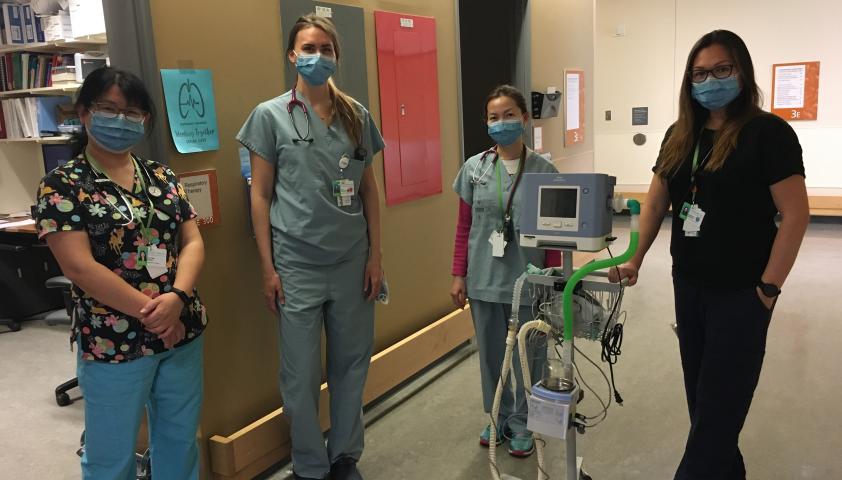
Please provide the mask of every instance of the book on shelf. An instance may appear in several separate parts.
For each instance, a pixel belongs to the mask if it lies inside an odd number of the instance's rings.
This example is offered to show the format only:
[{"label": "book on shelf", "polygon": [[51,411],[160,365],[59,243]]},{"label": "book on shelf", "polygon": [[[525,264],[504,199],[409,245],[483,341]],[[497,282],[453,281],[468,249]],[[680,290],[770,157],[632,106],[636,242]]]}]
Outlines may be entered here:
[{"label": "book on shelf", "polygon": [[[0,91],[12,91],[51,87],[63,84],[75,83],[74,55],[70,54],[64,55],[57,55],[45,53],[23,52],[11,52],[0,56],[0,65],[0,80],[6,79],[0,82]],[[56,72],[60,74],[57,78],[61,81],[54,82],[53,77]]]},{"label": "book on shelf", "polygon": [[4,99],[0,102],[5,130],[6,138],[11,139],[41,138],[60,135],[59,126],[68,109],[68,105],[72,105],[72,98],[63,96],[55,96],[53,97],[31,97]]}]

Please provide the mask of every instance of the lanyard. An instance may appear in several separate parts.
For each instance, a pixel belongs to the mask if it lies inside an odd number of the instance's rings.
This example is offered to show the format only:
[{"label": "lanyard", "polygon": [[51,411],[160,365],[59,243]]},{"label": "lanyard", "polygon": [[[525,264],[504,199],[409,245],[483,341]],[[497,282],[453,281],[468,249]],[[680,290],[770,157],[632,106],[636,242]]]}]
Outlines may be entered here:
[{"label": "lanyard", "polygon": [[701,138],[701,133],[698,141],[697,141],[694,153],[690,179],[691,203],[695,204],[696,195],[698,188],[696,184],[696,175],[699,169],[707,160],[713,151],[713,146],[708,152],[703,159],[699,163],[699,158]]},{"label": "lanyard", "polygon": [[506,229],[511,219],[511,213],[513,206],[513,200],[523,172],[525,162],[526,148],[524,145],[520,159],[517,176],[511,192],[509,196],[506,208],[503,208],[503,194],[500,167],[500,161],[496,161],[497,190],[498,192],[498,203],[502,218],[502,230]]}]

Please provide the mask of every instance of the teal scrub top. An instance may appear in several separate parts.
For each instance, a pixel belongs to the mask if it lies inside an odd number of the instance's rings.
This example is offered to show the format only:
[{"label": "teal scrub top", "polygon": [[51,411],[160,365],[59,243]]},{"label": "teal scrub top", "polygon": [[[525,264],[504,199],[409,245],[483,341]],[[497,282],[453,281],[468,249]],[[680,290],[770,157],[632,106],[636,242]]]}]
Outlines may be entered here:
[{"label": "teal scrub top", "polygon": [[[499,203],[498,186],[494,154],[487,154],[483,163],[481,153],[469,158],[462,167],[454,182],[453,188],[460,197],[472,207],[472,221],[469,237],[468,251],[467,294],[469,298],[490,302],[511,304],[514,283],[530,263],[544,268],[545,252],[539,249],[519,246],[519,229],[523,191],[518,186],[512,206],[512,216],[515,238],[506,245],[503,257],[493,257],[489,237],[502,226],[502,213]],[[528,150],[523,173],[557,173],[556,166],[533,151]],[[504,165],[500,162],[501,179],[504,209],[517,176],[508,174]],[[520,302],[526,302],[528,297],[526,287]],[[476,183],[471,181],[474,176],[483,180]]]},{"label": "teal scrub top", "polygon": [[[382,150],[385,146],[381,135],[366,108],[355,102],[362,119],[362,146],[366,152],[362,159],[355,159],[355,146],[339,118],[334,118],[330,126],[326,126],[315,112],[308,100],[299,92],[297,98],[305,103],[309,116],[311,142],[293,142],[298,138],[287,109],[291,96],[289,91],[282,95],[259,104],[253,111],[236,137],[239,142],[275,167],[274,193],[270,210],[270,219],[275,264],[329,265],[344,261],[355,256],[368,254],[368,229],[359,192],[364,169],[371,165],[373,156]],[[334,192],[334,181],[348,179],[354,182],[355,192],[349,206],[338,206]],[[295,107],[292,112],[301,135],[306,135],[308,119],[301,107]],[[347,167],[340,169],[340,160],[345,154],[349,157]]]}]

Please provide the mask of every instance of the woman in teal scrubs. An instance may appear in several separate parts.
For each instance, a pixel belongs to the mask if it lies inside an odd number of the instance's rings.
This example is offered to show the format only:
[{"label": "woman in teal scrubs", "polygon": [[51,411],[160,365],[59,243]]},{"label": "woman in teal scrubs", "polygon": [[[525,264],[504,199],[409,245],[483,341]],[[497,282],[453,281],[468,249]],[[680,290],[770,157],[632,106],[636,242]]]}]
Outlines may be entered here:
[{"label": "woman in teal scrubs", "polygon": [[[547,257],[542,250],[519,247],[518,228],[522,202],[518,187],[523,173],[557,173],[553,164],[525,146],[522,137],[529,110],[522,94],[513,87],[505,85],[494,89],[487,98],[485,114],[489,135],[496,144],[491,149],[468,158],[454,181],[454,189],[461,199],[454,252],[451,295],[455,304],[461,308],[469,298],[478,343],[484,410],[490,414],[504,356],[508,322],[511,315],[514,283],[530,263],[538,267],[558,264],[558,255]],[[504,389],[498,418],[492,420],[498,430],[496,439],[510,438],[508,452],[515,457],[528,457],[534,450],[533,434],[526,429],[527,406],[519,361],[513,361],[513,368],[518,379],[518,390]],[[532,347],[530,372],[533,379],[541,378],[546,353],[545,348]],[[521,297],[520,320],[532,319],[532,310],[528,294]],[[492,425],[488,425],[480,435],[480,444],[488,447]]]},{"label": "woman in teal scrubs", "polygon": [[[299,18],[290,33],[286,58],[297,67],[298,75],[294,89],[256,106],[236,138],[250,150],[252,171],[251,212],[263,274],[263,293],[270,311],[280,313],[281,383],[285,413],[290,421],[294,478],[362,479],[355,466],[363,451],[362,395],[373,346],[374,300],[380,289],[382,276],[378,185],[371,165],[373,156],[384,148],[383,140],[367,109],[338,89],[331,79],[341,55],[335,27],[329,20],[312,14]],[[322,380],[320,339],[323,324],[327,340],[327,379],[330,391],[330,432],[325,446],[318,415],[318,399]]]}]

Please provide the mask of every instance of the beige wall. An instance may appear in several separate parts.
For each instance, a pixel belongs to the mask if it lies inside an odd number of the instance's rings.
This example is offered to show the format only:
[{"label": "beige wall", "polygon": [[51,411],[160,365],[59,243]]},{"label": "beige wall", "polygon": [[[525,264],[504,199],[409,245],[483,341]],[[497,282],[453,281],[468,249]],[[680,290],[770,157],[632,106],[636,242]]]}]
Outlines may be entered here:
[{"label": "beige wall", "polygon": [[[277,0],[243,0],[235,4],[218,0],[151,0],[157,58],[160,68],[176,68],[183,61],[191,61],[194,67],[212,70],[221,143],[220,151],[181,156],[170,146],[170,163],[177,172],[207,168],[218,169],[222,225],[202,229],[208,256],[199,287],[209,308],[211,323],[206,335],[206,391],[202,430],[204,439],[214,434],[228,434],[280,406],[277,377],[278,364],[277,321],[263,307],[257,254],[249,229],[243,188],[234,136],[255,104],[283,92],[281,32]],[[393,294],[390,306],[377,308],[376,352],[449,313],[449,267],[455,222],[456,197],[448,187],[456,173],[459,155],[456,86],[456,44],[453,0],[403,0],[383,1],[337,2],[365,7],[370,109],[379,123],[379,112],[373,10],[380,9],[436,17],[437,24],[438,61],[444,194],[388,208],[382,202],[384,264]],[[375,160],[376,172],[382,188],[382,155]]]},{"label": "beige wall", "polygon": [[565,90],[564,69],[582,69],[585,73],[585,143],[564,148],[564,125],[563,114],[556,118],[540,120],[533,120],[534,126],[543,128],[543,151],[552,153],[554,164],[563,172],[593,172],[594,128],[593,106],[594,92],[593,22],[594,0],[531,0],[532,18],[532,90],[546,92],[548,86],[555,86],[560,92]]},{"label": "beige wall", "polygon": [[[795,3],[785,0],[746,0],[738,2],[719,0],[700,2],[688,0],[651,0],[647,2],[629,2],[621,0],[596,0],[595,56],[596,60],[595,107],[598,113],[609,108],[615,111],[614,121],[608,123],[597,117],[595,153],[597,170],[610,172],[618,176],[618,184],[648,186],[653,165],[664,133],[676,116],[677,94],[687,54],[695,41],[705,33],[718,28],[733,30],[745,40],[753,58],[757,81],[763,91],[768,109],[771,99],[772,64],[803,61],[821,61],[818,121],[792,122],[803,148],[808,185],[812,194],[842,194],[842,81],[839,47],[842,43],[842,31],[838,27],[838,19],[842,17],[842,2],[822,0],[806,0]],[[639,128],[631,127],[631,109],[635,106],[649,106],[650,126]],[[637,132],[647,133],[650,141],[643,147],[635,147],[630,138]],[[617,25],[625,25],[625,37],[614,36]]]}]

